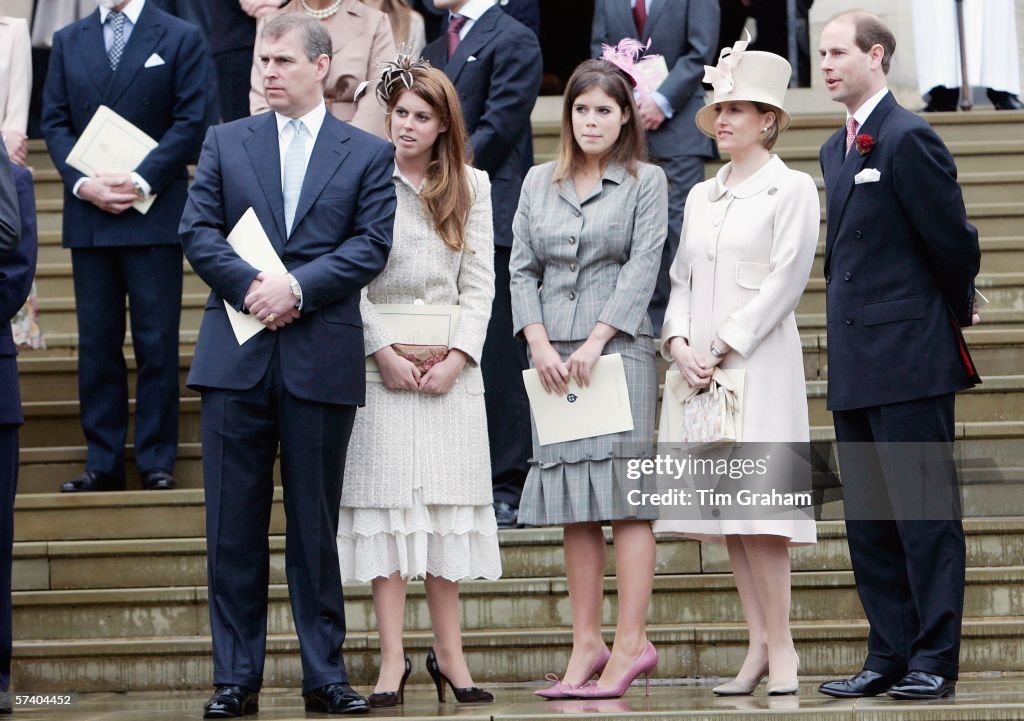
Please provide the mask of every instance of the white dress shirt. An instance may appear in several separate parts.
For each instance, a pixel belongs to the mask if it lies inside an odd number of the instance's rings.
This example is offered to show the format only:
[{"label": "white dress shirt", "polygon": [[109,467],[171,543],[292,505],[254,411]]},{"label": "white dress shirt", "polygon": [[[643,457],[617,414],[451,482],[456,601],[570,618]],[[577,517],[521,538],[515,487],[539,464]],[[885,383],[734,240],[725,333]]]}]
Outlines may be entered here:
[{"label": "white dress shirt", "polygon": [[[316,139],[326,116],[326,106],[324,102],[320,102],[313,110],[298,118],[308,132],[304,137],[304,174],[308,165]],[[290,123],[293,118],[275,112],[279,138],[279,154],[281,169],[281,184],[283,190],[284,184],[284,159],[295,132]]]},{"label": "white dress shirt", "polygon": [[[882,89],[868,99],[852,114],[852,116],[857,122],[858,131],[862,128],[873,111],[889,91],[886,85]],[[847,120],[851,116],[848,111]]]},{"label": "white dress shirt", "polygon": [[464,39],[477,20],[486,12],[495,5],[495,0],[468,0],[459,12],[449,14],[449,22],[453,16],[458,15],[465,17],[466,21],[460,29],[459,34],[460,40]]}]

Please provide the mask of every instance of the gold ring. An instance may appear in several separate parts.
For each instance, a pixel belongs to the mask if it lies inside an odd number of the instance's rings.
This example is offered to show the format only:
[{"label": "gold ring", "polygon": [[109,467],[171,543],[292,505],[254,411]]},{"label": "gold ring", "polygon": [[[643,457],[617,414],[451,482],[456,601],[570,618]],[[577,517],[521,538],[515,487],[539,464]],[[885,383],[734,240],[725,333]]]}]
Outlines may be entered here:
[{"label": "gold ring", "polygon": [[276,319],[276,315],[273,313],[271,313],[266,316],[266,320],[269,322],[274,322]]}]

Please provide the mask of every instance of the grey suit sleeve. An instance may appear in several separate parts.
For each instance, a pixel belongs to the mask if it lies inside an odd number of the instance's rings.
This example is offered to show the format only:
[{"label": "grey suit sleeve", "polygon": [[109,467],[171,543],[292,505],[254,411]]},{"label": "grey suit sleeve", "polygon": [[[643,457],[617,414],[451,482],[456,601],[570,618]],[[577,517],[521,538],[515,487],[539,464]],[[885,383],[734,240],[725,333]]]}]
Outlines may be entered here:
[{"label": "grey suit sleeve", "polygon": [[530,195],[535,168],[528,172],[523,185],[517,210],[513,222],[513,243],[510,261],[510,284],[514,334],[521,337],[522,330],[528,325],[535,323],[543,324],[544,320],[540,294],[540,287],[543,280],[544,269],[534,247],[530,231]]},{"label": "grey suit sleeve", "polygon": [[633,235],[629,260],[620,269],[614,291],[602,308],[597,320],[635,337],[647,315],[647,309],[653,294],[667,233],[668,213],[668,198],[667,179],[663,169],[653,166],[640,166],[641,180],[633,222]]},{"label": "grey suit sleeve", "polygon": [[720,15],[720,8],[717,0],[691,0],[687,3],[686,42],[668,76],[658,89],[675,111],[681,109],[698,90],[704,74],[704,65],[712,64],[719,37]]},{"label": "grey suit sleeve", "polygon": [[10,254],[17,248],[21,232],[19,206],[15,187],[6,150],[0,141],[0,257]]},{"label": "grey suit sleeve", "polygon": [[607,34],[607,26],[605,16],[605,0],[596,0],[592,24],[590,48],[592,58],[600,57],[602,52],[602,44],[612,44],[609,40]]}]

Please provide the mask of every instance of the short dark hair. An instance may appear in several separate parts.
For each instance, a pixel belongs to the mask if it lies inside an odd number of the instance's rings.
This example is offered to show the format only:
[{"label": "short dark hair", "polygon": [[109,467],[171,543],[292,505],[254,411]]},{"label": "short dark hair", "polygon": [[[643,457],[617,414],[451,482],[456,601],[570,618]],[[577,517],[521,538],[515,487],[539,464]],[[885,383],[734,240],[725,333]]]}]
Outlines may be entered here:
[{"label": "short dark hair", "polygon": [[854,42],[862,52],[868,53],[873,46],[879,45],[883,48],[882,69],[884,74],[888,74],[896,46],[895,36],[878,16],[863,10],[851,10],[836,15],[830,22],[840,19],[848,19],[853,23],[855,31]]},{"label": "short dark hair", "polygon": [[288,12],[274,17],[265,24],[261,30],[260,37],[276,40],[291,31],[297,29],[302,29],[303,49],[308,59],[313,62],[321,55],[325,55],[329,58],[333,58],[333,45],[329,33],[320,21],[304,13],[296,12]]}]

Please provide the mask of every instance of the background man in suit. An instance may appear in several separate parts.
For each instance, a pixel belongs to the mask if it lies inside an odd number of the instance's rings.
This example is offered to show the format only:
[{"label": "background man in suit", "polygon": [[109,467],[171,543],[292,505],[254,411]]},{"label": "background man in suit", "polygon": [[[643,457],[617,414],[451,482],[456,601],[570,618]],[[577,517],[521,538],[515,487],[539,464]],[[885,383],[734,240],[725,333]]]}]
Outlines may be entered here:
[{"label": "background man in suit", "polygon": [[[88,448],[85,473],[61,486],[63,492],[114,490],[125,488],[124,451],[128,426],[128,377],[122,348],[125,336],[125,297],[130,301],[132,338],[138,367],[135,418],[135,461],[146,489],[172,489],[178,437],[178,340],[182,287],[182,255],[175,229],[185,202],[188,179],[187,163],[198,154],[214,83],[211,57],[198,29],[143,0],[101,0],[99,10],[56,33],[44,93],[43,130],[49,152],[65,184],[62,242],[71,251],[79,337],[79,393],[82,425]],[[160,143],[131,174],[105,174],[90,179],[64,161],[100,105],[109,107]],[[136,198],[157,196],[147,215],[130,207]]]},{"label": "background man in suit", "polygon": [[484,378],[496,519],[500,527],[516,527],[519,501],[527,472],[532,443],[529,408],[521,373],[528,366],[524,346],[513,338],[509,266],[512,242],[512,220],[517,208],[525,171],[523,137],[530,132],[530,115],[541,87],[542,63],[538,40],[532,31],[502,11],[493,0],[434,0],[435,5],[452,13],[447,33],[424,48],[423,57],[446,72],[458,91],[470,136],[475,167],[487,171],[491,180],[495,251],[495,296],[481,364]]},{"label": "background man in suit", "polygon": [[656,287],[649,309],[654,334],[660,334],[670,290],[669,270],[678,248],[686,197],[693,185],[704,180],[704,160],[713,157],[714,148],[712,140],[701,133],[695,123],[695,114],[704,104],[704,92],[701,84],[705,65],[712,65],[719,34],[720,9],[717,0],[596,0],[591,37],[591,57],[601,57],[603,44],[615,45],[623,38],[634,38],[651,43],[648,53],[663,55],[669,70],[669,76],[651,96],[641,98],[638,108],[647,133],[649,158],[665,170],[669,183],[669,227]]},{"label": "background man in suit", "polygon": [[837,131],[820,150],[826,187],[828,224],[825,261],[828,323],[828,403],[834,417],[851,557],[858,590],[870,627],[867,658],[862,671],[851,679],[822,684],[821,692],[838,697],[873,696],[886,691],[895,699],[936,698],[952,693],[957,676],[965,574],[965,547],[956,474],[951,454],[954,437],[954,393],[979,381],[959,328],[973,324],[973,280],[979,269],[980,253],[976,229],[968,223],[953,157],[928,123],[899,106],[885,84],[896,39],[877,17],[861,12],[840,14],[825,26],[820,42],[821,67],[830,96],[848,109],[847,129]]},{"label": "background man in suit", "polygon": [[11,251],[0,253],[0,714],[10,713],[12,709],[7,692],[10,680],[12,641],[12,625],[11,586],[14,506],[18,467],[18,427],[23,421],[17,375],[16,350],[9,321],[19,310],[28,295],[35,269],[37,248],[33,178],[27,169],[10,163],[0,143],[0,247],[15,246]]},{"label": "background man in suit", "polygon": [[[279,443],[286,518],[286,567],[293,615],[300,643],[306,711],[341,713],[368,711],[367,701],[349,687],[341,649],[346,634],[336,537],[345,458],[356,407],[365,403],[363,336],[359,307],[360,291],[383,269],[391,246],[395,207],[392,146],[328,115],[322,94],[333,51],[330,36],[319,21],[302,13],[287,13],[270,20],[260,32],[263,87],[273,111],[215,127],[208,134],[179,230],[188,260],[211,288],[188,385],[201,391],[204,477],[207,507],[208,577],[216,691],[206,706],[206,717],[228,717],[257,712],[264,665],[269,553],[267,540],[273,495],[273,468]],[[261,273],[233,251],[224,238],[248,209],[252,208],[289,273]],[[242,312],[244,308],[267,328],[240,346],[233,333],[223,302]]]},{"label": "background man in suit", "polygon": [[[535,35],[540,36],[540,12],[538,0],[497,0],[498,7],[508,14],[533,31]],[[432,41],[447,30],[449,11],[436,6],[434,0],[412,0],[411,5],[424,16],[426,26],[428,42]]]}]

